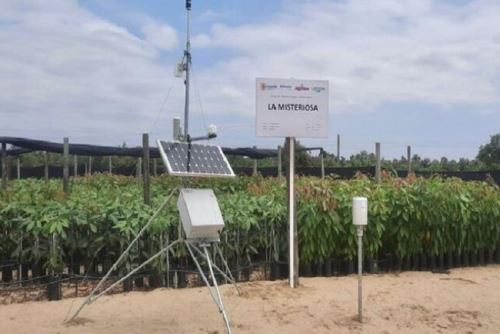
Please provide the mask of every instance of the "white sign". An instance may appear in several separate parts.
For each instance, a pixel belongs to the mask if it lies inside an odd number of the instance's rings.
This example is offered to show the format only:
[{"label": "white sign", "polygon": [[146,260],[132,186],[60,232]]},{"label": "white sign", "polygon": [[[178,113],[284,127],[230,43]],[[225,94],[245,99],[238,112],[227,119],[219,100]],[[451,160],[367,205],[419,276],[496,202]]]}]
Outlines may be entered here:
[{"label": "white sign", "polygon": [[292,137],[315,138],[323,138],[328,137],[329,86],[329,81],[286,79],[256,78],[256,135],[260,137]]}]

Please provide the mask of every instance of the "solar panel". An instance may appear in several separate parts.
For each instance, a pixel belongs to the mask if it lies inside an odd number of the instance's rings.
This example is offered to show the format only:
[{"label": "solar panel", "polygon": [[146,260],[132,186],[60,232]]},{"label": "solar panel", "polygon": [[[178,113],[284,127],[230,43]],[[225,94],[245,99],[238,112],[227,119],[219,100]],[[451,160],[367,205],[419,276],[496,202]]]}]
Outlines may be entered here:
[{"label": "solar panel", "polygon": [[195,176],[218,177],[234,177],[235,175],[221,148],[218,146],[202,144],[179,142],[173,142],[157,141],[159,150],[163,161],[167,168],[167,173],[178,176]]}]

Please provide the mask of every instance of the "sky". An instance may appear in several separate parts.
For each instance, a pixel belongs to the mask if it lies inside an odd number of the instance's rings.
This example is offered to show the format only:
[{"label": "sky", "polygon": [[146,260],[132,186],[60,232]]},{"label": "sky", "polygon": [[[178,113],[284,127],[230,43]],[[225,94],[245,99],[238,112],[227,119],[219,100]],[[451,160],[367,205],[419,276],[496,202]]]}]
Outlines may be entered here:
[{"label": "sky", "polygon": [[[192,39],[193,71],[191,97],[190,133],[204,135],[209,124],[217,124],[219,137],[213,143],[231,147],[254,146],[272,148],[282,143],[281,139],[257,138],[255,134],[255,77],[273,77],[330,80],[329,138],[325,139],[298,139],[307,146],[320,146],[335,153],[337,133],[341,135],[341,155],[347,157],[362,150],[374,151],[376,141],[381,142],[382,157],[390,159],[405,156],[407,144],[412,146],[412,152],[423,157],[474,158],[480,145],[489,141],[489,136],[500,131],[500,1],[494,0],[308,0],[248,1],[226,0],[192,0]],[[67,136],[71,142],[107,145],[140,145],[142,133],[151,133],[151,140],[172,138],[172,117],[183,117],[184,95],[183,80],[173,76],[175,63],[182,57],[186,33],[186,18],[183,0],[0,0],[0,135],[60,141]]]}]

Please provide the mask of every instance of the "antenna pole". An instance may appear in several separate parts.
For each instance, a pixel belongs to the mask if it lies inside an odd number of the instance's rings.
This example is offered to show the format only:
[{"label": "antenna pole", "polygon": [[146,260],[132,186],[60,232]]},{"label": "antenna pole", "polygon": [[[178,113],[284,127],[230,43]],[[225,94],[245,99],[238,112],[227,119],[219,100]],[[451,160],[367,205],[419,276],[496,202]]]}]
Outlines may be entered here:
[{"label": "antenna pole", "polygon": [[187,22],[187,27],[186,48],[184,53],[185,59],[185,70],[186,74],[185,81],[185,99],[184,122],[184,139],[188,138],[189,134],[188,127],[189,129],[189,102],[190,80],[190,76],[191,54],[190,37],[191,13],[191,0],[186,0]]}]

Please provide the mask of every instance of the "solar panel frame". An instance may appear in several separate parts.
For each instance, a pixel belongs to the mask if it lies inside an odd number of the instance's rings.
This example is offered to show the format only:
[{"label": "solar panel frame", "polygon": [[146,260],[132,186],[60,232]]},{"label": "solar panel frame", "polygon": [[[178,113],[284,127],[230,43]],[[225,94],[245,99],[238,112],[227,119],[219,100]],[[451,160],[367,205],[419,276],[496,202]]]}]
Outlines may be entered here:
[{"label": "solar panel frame", "polygon": [[[194,164],[189,164],[190,170],[187,171],[186,161],[187,157],[177,158],[179,160],[174,164],[176,157],[173,155],[169,155],[162,144],[169,145],[178,145],[179,149],[175,150],[181,154],[187,154],[187,142],[174,141],[166,142],[168,141],[157,140],[158,148],[163,161],[166,165],[167,173],[176,176],[209,177],[234,177],[236,176],[232,168],[222,150],[220,146],[203,144],[192,143],[190,151],[192,155],[191,160]],[[207,164],[207,160],[215,161],[221,163],[221,165],[213,164]],[[210,158],[209,160],[205,155],[202,159],[201,154],[208,154]],[[199,149],[208,148],[207,153]]]}]

